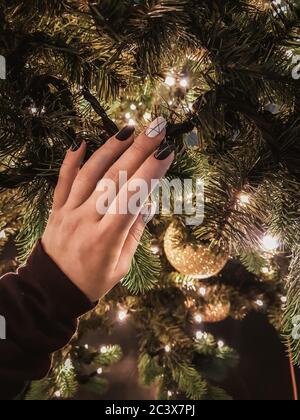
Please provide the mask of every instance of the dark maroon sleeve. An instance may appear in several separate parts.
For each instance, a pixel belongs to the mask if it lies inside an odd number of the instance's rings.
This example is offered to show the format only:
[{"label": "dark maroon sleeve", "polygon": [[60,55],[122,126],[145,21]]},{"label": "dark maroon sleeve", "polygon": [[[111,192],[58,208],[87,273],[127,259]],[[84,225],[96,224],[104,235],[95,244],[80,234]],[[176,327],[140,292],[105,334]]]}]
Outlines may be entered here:
[{"label": "dark maroon sleeve", "polygon": [[[22,390],[26,382],[43,378],[49,370],[51,365],[51,353],[65,346],[70,340],[76,331],[78,318],[95,307],[88,299],[63,273],[43,250],[41,243],[39,242],[28,260],[27,264],[19,269],[16,274],[7,274],[0,279],[0,314],[2,327],[0,333],[0,399],[11,399],[17,396]],[[3,339],[3,330],[4,318],[6,323],[6,339]]]}]

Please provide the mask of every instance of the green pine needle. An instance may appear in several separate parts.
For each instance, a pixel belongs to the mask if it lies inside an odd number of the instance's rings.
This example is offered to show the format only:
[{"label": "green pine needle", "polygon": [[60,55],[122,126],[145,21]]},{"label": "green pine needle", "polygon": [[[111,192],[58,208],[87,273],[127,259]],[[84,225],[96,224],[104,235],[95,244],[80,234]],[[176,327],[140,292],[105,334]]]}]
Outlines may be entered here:
[{"label": "green pine needle", "polygon": [[150,234],[146,231],[134,257],[131,268],[128,274],[123,281],[123,285],[127,287],[130,292],[134,294],[144,293],[154,288],[158,283],[160,276],[161,270],[161,266],[159,257],[153,254],[150,248]]}]

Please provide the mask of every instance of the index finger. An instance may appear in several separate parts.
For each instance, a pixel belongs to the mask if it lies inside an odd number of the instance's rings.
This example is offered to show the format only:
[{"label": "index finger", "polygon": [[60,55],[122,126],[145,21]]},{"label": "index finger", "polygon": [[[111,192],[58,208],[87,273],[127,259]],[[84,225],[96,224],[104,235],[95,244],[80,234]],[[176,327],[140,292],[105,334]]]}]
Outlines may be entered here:
[{"label": "index finger", "polygon": [[68,208],[77,208],[84,204],[88,200],[95,189],[98,182],[119,157],[129,148],[133,141],[135,128],[130,126],[126,126],[121,131],[111,138],[100,148],[92,155],[79,172],[73,184],[67,204]]}]

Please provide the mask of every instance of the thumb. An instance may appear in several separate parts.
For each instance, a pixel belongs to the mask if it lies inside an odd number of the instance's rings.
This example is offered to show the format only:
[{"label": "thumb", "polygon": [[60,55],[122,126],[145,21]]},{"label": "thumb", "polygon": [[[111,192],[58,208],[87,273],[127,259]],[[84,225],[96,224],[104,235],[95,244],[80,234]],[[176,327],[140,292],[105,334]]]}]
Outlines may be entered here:
[{"label": "thumb", "polygon": [[120,279],[124,277],[128,272],[130,268],[132,260],[134,256],[139,244],[145,229],[146,225],[152,220],[156,213],[157,207],[155,203],[148,203],[142,208],[139,216],[134,224],[130,230],[127,238],[123,247],[120,257],[116,270],[116,276],[120,276]]}]

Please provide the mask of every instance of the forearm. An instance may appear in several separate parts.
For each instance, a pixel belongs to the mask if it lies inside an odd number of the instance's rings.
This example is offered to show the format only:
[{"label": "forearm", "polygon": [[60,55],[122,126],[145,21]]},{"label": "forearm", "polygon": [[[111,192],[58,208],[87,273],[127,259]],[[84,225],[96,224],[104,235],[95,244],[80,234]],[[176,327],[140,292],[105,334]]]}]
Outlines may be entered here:
[{"label": "forearm", "polygon": [[67,344],[76,331],[78,318],[93,308],[91,303],[62,272],[47,255],[39,242],[26,265],[20,268],[17,274],[8,274],[0,279],[0,315],[6,320],[6,339],[0,339],[0,399],[6,399],[13,398],[21,392],[26,382],[43,378],[47,373],[51,364],[51,354]]}]

